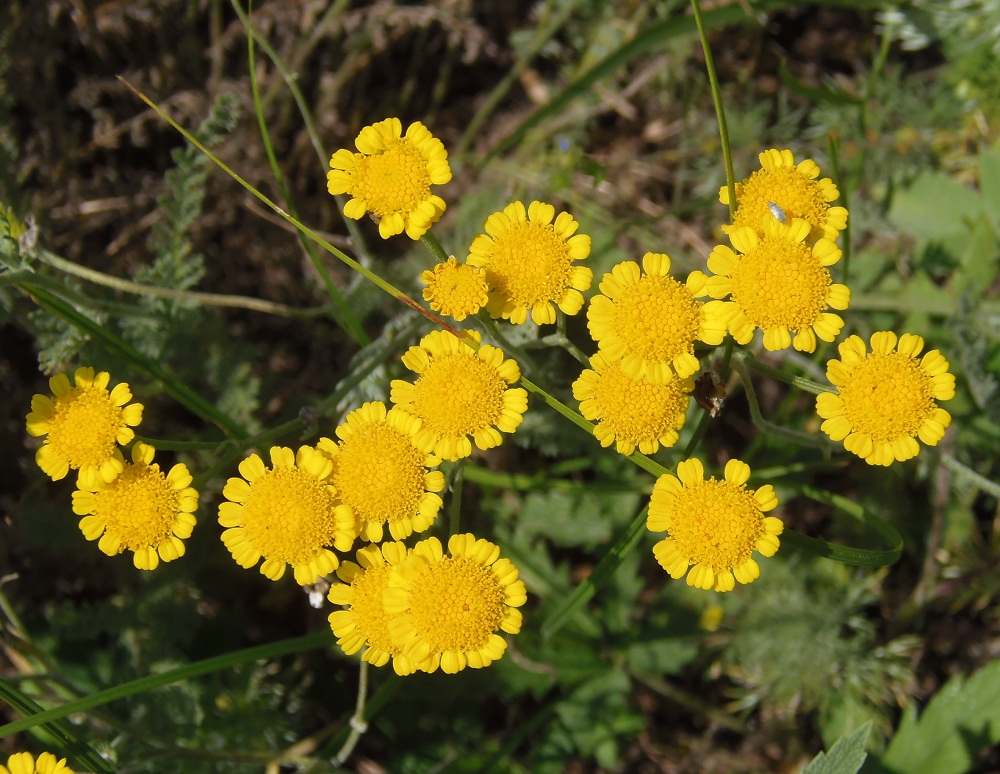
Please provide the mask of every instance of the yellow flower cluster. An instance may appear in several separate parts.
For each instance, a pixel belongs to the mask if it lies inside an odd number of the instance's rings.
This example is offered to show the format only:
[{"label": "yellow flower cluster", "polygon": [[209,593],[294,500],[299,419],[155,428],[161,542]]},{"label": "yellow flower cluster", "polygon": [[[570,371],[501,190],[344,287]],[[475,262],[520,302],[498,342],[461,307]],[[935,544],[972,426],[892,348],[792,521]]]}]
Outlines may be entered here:
[{"label": "yellow flower cluster", "polygon": [[57,374],[48,381],[52,395],[34,394],[25,424],[28,434],[45,439],[35,455],[38,466],[55,481],[64,478],[70,470],[78,470],[77,490],[72,494],[73,512],[82,518],[78,524],[87,541],[97,540],[99,549],[111,557],[129,549],[137,569],[150,570],[185,554],[184,540],[192,535],[199,494],[190,486],[192,478],[185,464],[177,463],[165,474],[153,460],[155,448],[139,441],[132,446],[131,462],[127,464],[120,448],[134,439],[133,428],[142,420],[143,406],[133,402],[129,386],[122,382],[109,391],[110,374],[83,366],[75,371],[72,384],[67,374]]}]

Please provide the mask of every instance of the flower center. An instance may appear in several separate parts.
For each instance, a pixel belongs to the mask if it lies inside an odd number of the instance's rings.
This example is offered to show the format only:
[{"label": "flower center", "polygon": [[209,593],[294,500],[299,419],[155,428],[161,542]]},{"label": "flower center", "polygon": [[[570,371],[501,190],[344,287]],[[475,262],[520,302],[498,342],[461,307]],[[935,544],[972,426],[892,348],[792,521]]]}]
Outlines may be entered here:
[{"label": "flower center", "polygon": [[92,513],[105,522],[108,533],[118,538],[124,547],[134,552],[148,546],[158,546],[170,537],[179,512],[179,500],[177,491],[173,489],[157,465],[146,465],[127,465],[123,472],[108,485],[95,493]]},{"label": "flower center", "polygon": [[89,386],[74,388],[70,393],[57,399],[47,441],[54,452],[68,461],[70,468],[79,469],[100,465],[110,457],[114,450],[118,433],[125,425],[121,408],[112,404],[110,394],[105,390]]},{"label": "flower center", "polygon": [[734,226],[749,226],[759,231],[765,215],[772,215],[768,203],[773,201],[783,210],[788,221],[795,217],[805,219],[815,231],[825,223],[829,206],[819,185],[798,171],[795,167],[782,166],[769,170],[757,170],[741,186]]},{"label": "flower center", "polygon": [[332,481],[342,501],[351,507],[362,521],[379,523],[394,522],[411,517],[418,512],[421,497],[424,492],[424,477],[426,470],[423,464],[426,455],[418,450],[409,437],[389,426],[380,423],[360,427],[346,440],[341,442]]},{"label": "flower center", "polygon": [[889,441],[906,436],[916,436],[921,426],[934,412],[936,405],[932,396],[932,381],[913,357],[897,352],[886,354],[873,353],[852,367],[848,382],[839,389],[846,419],[854,430],[869,435],[876,441]]},{"label": "flower center", "polygon": [[467,435],[494,424],[501,419],[503,399],[507,384],[495,369],[474,355],[450,353],[435,356],[431,364],[414,383],[414,411],[427,428],[445,437],[454,437]]},{"label": "flower center", "polygon": [[305,564],[315,558],[320,549],[333,543],[335,533],[334,496],[330,488],[306,472],[295,468],[280,468],[268,471],[250,484],[251,491],[244,504],[243,512],[245,537],[252,547],[267,558],[295,565]]},{"label": "flower center", "polygon": [[613,432],[615,437],[627,440],[637,446],[642,441],[660,438],[675,427],[678,416],[684,413],[689,399],[681,390],[681,382],[675,380],[663,385],[654,385],[643,379],[634,381],[621,371],[617,361],[601,371],[594,388],[594,398],[597,403],[600,418]]},{"label": "flower center", "polygon": [[431,181],[427,169],[427,163],[416,148],[406,138],[392,140],[387,149],[376,155],[356,154],[356,164],[351,177],[351,196],[366,202],[368,210],[380,219],[394,213],[407,213],[416,209],[419,203],[429,198]]},{"label": "flower center", "polygon": [[701,321],[701,304],[695,300],[681,283],[669,276],[647,275],[634,284],[626,288],[617,300],[614,327],[615,333],[625,344],[628,350],[652,361],[671,361],[681,354],[693,352],[693,341],[699,336]]},{"label": "flower center", "polygon": [[713,479],[686,484],[677,496],[671,516],[669,533],[676,543],[678,551],[692,563],[708,565],[719,573],[739,566],[749,559],[758,539],[764,532],[763,516],[751,493],[744,486]]},{"label": "flower center", "polygon": [[509,228],[495,238],[492,254],[488,266],[494,290],[517,305],[531,308],[543,302],[561,300],[571,280],[572,261],[568,244],[563,238],[555,234],[553,226],[529,221],[519,221],[511,224]]},{"label": "flower center", "polygon": [[432,302],[432,307],[449,316],[456,316],[460,314],[474,314],[485,304],[487,289],[484,272],[468,264],[459,264],[452,258],[450,261],[435,267],[431,281],[424,293],[424,299]]},{"label": "flower center", "polygon": [[358,633],[374,648],[393,654],[399,653],[399,648],[393,645],[388,628],[388,618],[385,612],[382,597],[383,593],[387,586],[391,568],[389,564],[380,564],[367,569],[355,577],[351,584],[351,608]]},{"label": "flower center", "polygon": [[418,578],[416,587],[410,596],[412,622],[416,631],[430,646],[432,652],[465,651],[480,648],[502,624],[505,605],[505,592],[492,571],[469,557],[453,557],[427,565]]},{"label": "flower center", "polygon": [[732,297],[754,325],[764,330],[780,328],[796,331],[813,325],[827,306],[831,277],[829,271],[813,256],[811,247],[804,243],[781,237],[765,235],[753,250],[740,258],[732,275]]}]

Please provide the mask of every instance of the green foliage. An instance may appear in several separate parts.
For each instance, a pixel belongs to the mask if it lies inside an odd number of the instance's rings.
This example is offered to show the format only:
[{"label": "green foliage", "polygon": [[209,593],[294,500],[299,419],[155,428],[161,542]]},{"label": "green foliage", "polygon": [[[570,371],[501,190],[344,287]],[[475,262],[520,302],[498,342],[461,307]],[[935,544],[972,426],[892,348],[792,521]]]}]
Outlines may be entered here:
[{"label": "green foliage", "polygon": [[951,678],[934,696],[919,716],[914,708],[907,709],[891,742],[883,755],[876,761],[870,761],[864,771],[904,774],[960,774],[971,770],[977,753],[990,746],[1000,744],[1000,704],[996,701],[1000,688],[1000,661],[993,661],[968,677],[957,675]]},{"label": "green foliage", "polygon": [[802,770],[802,774],[856,774],[861,768],[867,758],[866,747],[872,728],[869,721],[848,736],[844,736],[837,740],[828,753],[821,752]]},{"label": "green foliage", "polygon": [[769,569],[755,584],[755,594],[734,617],[733,634],[722,655],[722,661],[738,684],[737,706],[747,709],[764,703],[780,712],[817,711],[820,731],[828,743],[870,719],[878,730],[888,733],[890,712],[898,696],[903,695],[914,679],[909,661],[920,640],[908,634],[881,645],[877,641],[877,631],[865,609],[878,601],[877,577],[853,576],[844,566],[820,560],[798,563],[793,560]]}]

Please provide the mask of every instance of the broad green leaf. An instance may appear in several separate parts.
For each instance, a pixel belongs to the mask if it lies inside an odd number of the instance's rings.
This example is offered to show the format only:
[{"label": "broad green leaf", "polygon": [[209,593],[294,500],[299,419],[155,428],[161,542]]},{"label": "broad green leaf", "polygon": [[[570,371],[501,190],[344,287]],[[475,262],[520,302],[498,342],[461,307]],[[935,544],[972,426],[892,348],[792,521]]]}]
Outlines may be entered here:
[{"label": "broad green leaf", "polygon": [[898,192],[894,198],[889,214],[890,220],[901,230],[915,237],[922,248],[931,242],[937,242],[954,255],[963,243],[968,221],[977,218],[981,210],[981,203],[977,193],[948,175],[937,172],[922,173],[908,188]]},{"label": "broad green leaf", "polygon": [[879,765],[870,766],[872,771],[895,772],[899,774],[960,774],[971,770],[977,751],[1000,742],[1000,659],[990,663],[969,677],[958,675],[949,680],[935,695],[919,716],[912,708],[907,710]]},{"label": "broad green leaf", "polygon": [[803,769],[802,774],[856,774],[864,763],[867,756],[865,748],[872,729],[872,725],[870,721],[859,728],[849,736],[842,737],[833,746],[828,753],[821,752]]}]

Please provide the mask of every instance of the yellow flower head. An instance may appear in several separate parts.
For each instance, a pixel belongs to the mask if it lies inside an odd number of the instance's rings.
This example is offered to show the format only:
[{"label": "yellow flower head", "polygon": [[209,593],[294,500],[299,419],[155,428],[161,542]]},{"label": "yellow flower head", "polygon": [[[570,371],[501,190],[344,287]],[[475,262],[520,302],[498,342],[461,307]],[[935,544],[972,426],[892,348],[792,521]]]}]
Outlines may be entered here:
[{"label": "yellow flower head", "polygon": [[350,608],[331,613],[328,621],[344,653],[350,656],[365,646],[361,659],[375,666],[384,666],[391,657],[396,673],[402,675],[412,674],[418,668],[391,639],[388,622],[394,617],[386,613],[383,598],[392,569],[406,558],[410,553],[401,542],[388,542],[379,546],[371,545],[359,549],[356,554],[358,562],[344,561],[337,570],[337,576],[342,582],[332,584],[328,597],[331,602]]},{"label": "yellow flower head", "polygon": [[845,448],[873,465],[889,466],[894,460],[904,461],[916,456],[920,449],[917,439],[930,446],[936,445],[943,437],[951,421],[950,413],[937,406],[938,401],[949,400],[955,396],[955,376],[948,372],[949,362],[935,349],[917,359],[925,343],[920,336],[905,333],[897,339],[896,333],[885,331],[872,334],[870,354],[862,339],[854,334],[839,345],[840,360],[829,360],[826,375],[839,392],[818,394],[816,404],[817,413],[825,420],[820,428],[835,441],[843,441]]},{"label": "yellow flower head", "polygon": [[678,439],[678,432],[684,425],[693,380],[674,378],[664,384],[654,384],[644,377],[634,381],[622,372],[621,361],[609,361],[599,352],[590,358],[591,369],[585,369],[573,385],[573,395],[579,401],[582,415],[589,420],[598,420],[593,433],[604,448],[615,442],[618,453],[630,455],[638,448],[643,454],[654,454],[660,446],[671,447]]},{"label": "yellow flower head", "polygon": [[0,765],[0,774],[74,774],[73,770],[67,767],[65,758],[58,759],[52,754],[48,752],[41,753],[36,760],[31,753],[21,752],[9,756],[6,766]]},{"label": "yellow flower head", "polygon": [[554,305],[568,315],[576,315],[583,306],[584,299],[582,293],[592,285],[593,273],[590,268],[572,265],[574,261],[585,259],[590,255],[591,240],[589,236],[575,233],[580,225],[565,211],[556,216],[554,206],[538,201],[531,202],[527,209],[518,201],[487,217],[484,228],[487,233],[478,235],[470,247],[468,263],[485,269],[491,290],[487,309],[492,317],[508,319],[514,324],[526,323],[528,312],[536,324],[554,323],[556,319]]},{"label": "yellow flower head", "polygon": [[752,556],[753,550],[768,558],[777,551],[783,526],[779,518],[762,515],[778,506],[778,500],[770,484],[751,491],[745,486],[750,474],[750,467],[737,459],[730,460],[725,467],[724,480],[704,479],[704,468],[698,459],[692,458],[677,464],[677,476],[665,474],[655,484],[648,512],[647,527],[652,532],[669,532],[668,537],[654,545],[653,553],[659,563],[673,579],[679,579],[687,573],[687,584],[698,588],[731,591],[737,581],[747,585],[759,576],[759,566]]},{"label": "yellow flower head", "polygon": [[[791,150],[770,149],[759,153],[762,168],[743,181],[736,184],[737,208],[732,226],[722,226],[726,232],[739,227],[748,227],[759,230],[764,218],[789,221],[795,218],[803,218],[810,225],[810,238],[814,240],[823,237],[834,239],[846,226],[848,211],[841,206],[831,207],[829,203],[837,199],[840,193],[830,178],[816,179],[820,173],[819,167],[809,158],[796,165]],[[720,202],[729,205],[729,193],[727,185],[720,189]]]},{"label": "yellow flower head", "polygon": [[354,520],[348,511],[337,508],[336,489],[329,483],[334,464],[325,454],[309,446],[301,446],[296,454],[286,447],[271,447],[272,469],[268,469],[256,453],[240,462],[239,471],[243,478],[229,478],[222,495],[228,500],[219,505],[219,522],[225,529],[222,540],[238,564],[245,568],[253,567],[262,556],[265,560],[260,569],[262,574],[275,582],[282,577],[288,564],[293,567],[295,580],[301,585],[309,584],[337,569],[340,560],[327,547],[331,545],[342,551],[349,550],[356,536]]},{"label": "yellow flower head", "polygon": [[[527,393],[523,388],[508,388],[521,377],[516,361],[504,358],[503,351],[490,345],[482,345],[477,351],[447,331],[433,331],[402,355],[404,366],[419,375],[415,383],[392,380],[390,398],[398,409],[421,420],[414,437],[417,448],[451,462],[469,456],[472,451],[469,435],[481,451],[492,448],[502,443],[501,432],[513,433],[521,423],[527,406]],[[478,332],[465,331],[479,342]]]},{"label": "yellow flower head", "polygon": [[725,336],[725,322],[711,315],[703,302],[697,300],[708,279],[702,272],[692,272],[685,285],[669,275],[670,259],[666,254],[646,253],[642,259],[643,276],[637,263],[630,261],[619,263],[603,277],[600,285],[601,295],[593,296],[587,313],[589,330],[606,361],[621,361],[621,369],[630,379],[644,378],[655,384],[666,384],[676,376],[683,379],[699,370],[699,362],[694,353],[694,342],[698,340],[710,344],[720,344]]},{"label": "yellow flower head", "polygon": [[81,483],[73,495],[73,512],[83,517],[78,525],[88,541],[100,539],[98,546],[106,555],[114,556],[127,549],[134,553],[134,565],[140,570],[154,570],[161,559],[167,563],[185,554],[183,540],[189,538],[196,523],[194,514],[198,505],[198,492],[190,486],[192,478],[186,466],[181,463],[175,464],[166,475],[153,460],[155,448],[138,441],[132,448],[132,463],[127,465],[122,461],[123,471],[109,483],[96,476],[88,486]]},{"label": "yellow flower head", "polygon": [[840,260],[842,252],[831,239],[822,238],[812,245],[805,242],[810,225],[802,219],[793,219],[785,225],[773,218],[764,218],[761,233],[749,227],[740,227],[730,231],[730,239],[741,255],[724,245],[717,246],[709,256],[708,267],[716,276],[708,278],[703,292],[718,300],[731,295],[731,301],[711,301],[708,306],[716,316],[725,320],[737,343],[748,344],[757,328],[762,329],[764,347],[771,351],[785,349],[792,344],[797,351],[815,352],[817,336],[825,341],[833,341],[845,323],[839,315],[824,311],[828,308],[843,310],[849,305],[850,293],[848,286],[833,283],[828,267]]},{"label": "yellow flower head", "polygon": [[453,674],[467,667],[482,668],[501,658],[506,648],[506,640],[496,632],[519,633],[523,617],[518,609],[526,600],[526,590],[515,566],[506,558],[500,558],[500,547],[470,534],[457,534],[448,540],[449,557],[445,557],[439,540],[432,538],[419,542],[408,557],[391,572],[383,598],[391,639],[419,669],[433,673],[439,666],[446,673]]},{"label": "yellow flower head", "polygon": [[43,471],[54,480],[63,479],[70,469],[79,470],[79,481],[89,487],[97,477],[108,483],[121,471],[124,463],[120,456],[115,456],[116,444],[127,444],[135,437],[132,428],[141,422],[143,408],[141,404],[126,405],[133,397],[126,383],[119,384],[109,392],[107,388],[110,378],[108,372],[95,373],[93,368],[83,367],[75,371],[73,387],[65,374],[59,373],[48,381],[53,396],[37,394],[32,397],[31,411],[26,418],[27,432],[33,436],[47,436],[36,454],[36,462]]},{"label": "yellow flower head", "polygon": [[414,417],[396,409],[387,412],[383,402],[371,402],[348,414],[345,421],[335,430],[340,443],[322,437],[316,446],[333,460],[333,471],[329,482],[336,488],[343,519],[353,520],[362,540],[381,542],[385,525],[395,540],[401,540],[415,532],[422,532],[432,524],[442,504],[439,493],[446,487],[442,472],[427,470],[439,463],[438,459],[420,450],[414,442],[414,435],[420,424]]},{"label": "yellow flower head", "polygon": [[411,123],[404,136],[399,118],[388,118],[361,130],[355,141],[359,154],[342,148],[332,155],[328,177],[328,189],[331,194],[348,194],[352,197],[345,206],[344,215],[359,220],[367,211],[378,221],[380,236],[385,239],[404,232],[412,239],[418,240],[444,212],[447,204],[438,196],[430,193],[430,185],[441,185],[450,181],[452,176],[443,144],[420,122]]},{"label": "yellow flower head", "polygon": [[421,280],[427,286],[423,291],[423,299],[429,302],[431,309],[461,322],[469,315],[474,315],[488,303],[488,287],[485,271],[469,264],[460,264],[454,257],[450,257],[447,261],[436,265],[433,270],[427,270],[422,273]]}]

